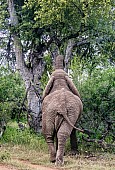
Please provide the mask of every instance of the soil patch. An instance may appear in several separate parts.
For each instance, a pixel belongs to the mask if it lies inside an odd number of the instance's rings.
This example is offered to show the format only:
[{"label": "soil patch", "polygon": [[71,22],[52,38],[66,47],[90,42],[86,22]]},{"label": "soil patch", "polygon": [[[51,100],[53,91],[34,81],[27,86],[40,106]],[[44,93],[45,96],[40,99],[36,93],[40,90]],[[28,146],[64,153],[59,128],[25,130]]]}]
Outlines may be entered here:
[{"label": "soil patch", "polygon": [[[22,160],[18,160],[18,162],[22,165],[24,165],[24,167],[27,166],[27,168],[35,170],[58,170],[60,169],[47,167],[41,165],[33,164],[32,164],[28,161]],[[17,170],[21,168],[15,168],[15,167],[3,164],[0,164],[0,170]],[[23,170],[24,170],[24,169],[23,168]],[[25,170],[26,170],[26,169],[25,168]]]},{"label": "soil patch", "polygon": [[12,167],[5,165],[1,165],[0,163],[0,170],[18,170],[16,169],[13,167]]}]

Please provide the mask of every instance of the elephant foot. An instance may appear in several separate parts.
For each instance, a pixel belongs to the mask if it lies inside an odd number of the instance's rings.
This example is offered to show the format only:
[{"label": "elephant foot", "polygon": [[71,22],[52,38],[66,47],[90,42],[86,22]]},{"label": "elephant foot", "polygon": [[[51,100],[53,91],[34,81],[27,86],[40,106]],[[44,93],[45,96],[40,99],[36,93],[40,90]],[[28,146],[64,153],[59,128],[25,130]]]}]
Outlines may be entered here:
[{"label": "elephant foot", "polygon": [[58,166],[63,166],[64,165],[63,156],[63,152],[59,152],[59,149],[57,152],[55,165]]},{"label": "elephant foot", "polygon": [[50,162],[55,163],[56,161],[56,153],[54,152],[55,153],[51,153],[50,156]]},{"label": "elephant foot", "polygon": [[56,158],[56,160],[55,165],[58,166],[63,166],[64,165],[64,161],[62,159]]},{"label": "elephant foot", "polygon": [[74,156],[79,154],[78,150],[71,150],[70,153],[70,155]]},{"label": "elephant foot", "polygon": [[50,162],[55,163],[56,161],[56,156],[52,156],[51,154],[50,158]]},{"label": "elephant foot", "polygon": [[56,159],[56,151],[54,145],[54,143],[50,142],[52,143],[48,143],[49,150],[50,156],[50,162],[55,163]]}]

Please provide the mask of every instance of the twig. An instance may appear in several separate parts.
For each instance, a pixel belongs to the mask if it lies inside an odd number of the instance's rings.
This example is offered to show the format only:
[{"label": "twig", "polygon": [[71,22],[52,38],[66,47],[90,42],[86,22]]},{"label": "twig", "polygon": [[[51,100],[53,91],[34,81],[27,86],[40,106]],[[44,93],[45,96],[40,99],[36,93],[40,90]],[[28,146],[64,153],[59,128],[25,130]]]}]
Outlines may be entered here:
[{"label": "twig", "polygon": [[82,139],[87,142],[93,142],[99,144],[105,149],[106,149],[111,146],[111,147],[115,147],[114,143],[112,146],[112,144],[108,144],[102,140],[99,140],[86,138],[83,136],[82,135]]}]

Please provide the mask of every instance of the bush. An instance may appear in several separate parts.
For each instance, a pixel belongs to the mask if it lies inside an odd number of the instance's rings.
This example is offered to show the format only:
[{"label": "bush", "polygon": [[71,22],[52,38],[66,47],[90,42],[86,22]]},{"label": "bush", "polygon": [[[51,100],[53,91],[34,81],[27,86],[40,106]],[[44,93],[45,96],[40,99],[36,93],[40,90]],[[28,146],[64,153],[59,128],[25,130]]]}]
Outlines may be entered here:
[{"label": "bush", "polygon": [[7,123],[11,118],[15,118],[18,113],[19,113],[20,105],[24,97],[25,92],[24,85],[24,84],[19,75],[17,72],[12,72],[5,68],[1,67],[0,70],[0,121],[4,119]]},{"label": "bush", "polygon": [[1,139],[1,143],[9,143],[15,145],[24,145],[32,149],[37,149],[37,148],[42,150],[45,151],[47,150],[47,145],[43,136],[39,134],[40,135],[37,135],[30,130],[29,128],[25,128],[25,130],[23,130],[23,131],[19,129],[17,123],[13,122],[9,122],[11,123],[8,123],[6,130],[2,138]]},{"label": "bush", "polygon": [[[111,67],[111,66],[107,68],[97,68],[93,69],[91,76],[90,74],[89,76],[85,69],[85,71],[84,72],[79,69],[80,70],[75,70],[75,67],[74,70],[73,75],[73,79],[77,87],[80,92],[84,107],[80,122],[78,126],[82,127],[80,128],[88,129],[94,132],[94,133],[95,134],[90,136],[91,139],[102,140],[110,144],[114,143],[115,129],[114,125],[115,115],[115,68]],[[79,132],[78,135],[79,141],[82,141],[82,138]],[[79,72],[76,74],[74,73]]]},{"label": "bush", "polygon": [[90,78],[89,76],[88,79],[85,81],[83,83],[80,90],[83,101],[84,107],[84,111],[83,115],[82,124],[84,124],[86,128],[91,129],[95,132],[97,133],[97,137],[100,138],[102,133],[104,133],[105,130],[108,130],[108,133],[114,132],[113,126],[114,116],[115,104],[114,106],[115,100],[115,79],[115,75],[114,73],[115,69],[111,68],[112,69],[102,70],[95,70]]}]

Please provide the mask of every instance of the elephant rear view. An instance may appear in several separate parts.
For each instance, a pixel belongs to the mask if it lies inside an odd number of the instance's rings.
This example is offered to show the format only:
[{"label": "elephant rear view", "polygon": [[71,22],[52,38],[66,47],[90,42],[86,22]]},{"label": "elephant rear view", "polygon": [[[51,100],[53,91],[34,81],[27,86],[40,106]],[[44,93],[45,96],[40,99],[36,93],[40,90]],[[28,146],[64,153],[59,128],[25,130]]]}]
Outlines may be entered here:
[{"label": "elephant rear view", "polygon": [[[49,148],[50,154],[50,159],[53,163],[54,162],[56,161],[56,165],[62,165],[63,163],[64,148],[67,139],[70,135],[78,118],[79,118],[83,108],[79,93],[75,86],[71,80],[68,76],[63,70],[62,68],[63,64],[63,57],[58,55],[56,64],[56,69],[52,74],[43,94],[42,113],[42,132],[44,135]],[[54,138],[55,134],[56,134],[58,142],[57,151],[56,150],[54,146]]]}]

